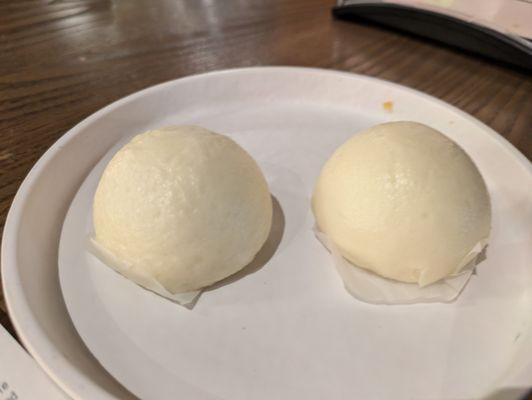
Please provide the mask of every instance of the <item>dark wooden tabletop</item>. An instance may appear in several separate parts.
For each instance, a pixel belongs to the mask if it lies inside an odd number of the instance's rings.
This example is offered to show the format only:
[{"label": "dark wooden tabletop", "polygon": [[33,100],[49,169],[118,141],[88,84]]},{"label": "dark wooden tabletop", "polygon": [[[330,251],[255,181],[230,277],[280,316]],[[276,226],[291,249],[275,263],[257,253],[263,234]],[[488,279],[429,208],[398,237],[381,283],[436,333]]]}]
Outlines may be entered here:
[{"label": "dark wooden tabletop", "polygon": [[[18,187],[29,169],[50,145],[76,123],[112,101],[153,84],[191,74],[225,68],[261,65],[295,65],[337,69],[375,76],[418,89],[451,103],[478,118],[504,136],[530,159],[532,155],[532,78],[524,72],[515,70],[429,42],[371,26],[335,20],[331,17],[332,0],[123,0],[13,1],[0,1],[0,229],[3,228],[8,209]],[[10,328],[0,290],[0,323]]]}]

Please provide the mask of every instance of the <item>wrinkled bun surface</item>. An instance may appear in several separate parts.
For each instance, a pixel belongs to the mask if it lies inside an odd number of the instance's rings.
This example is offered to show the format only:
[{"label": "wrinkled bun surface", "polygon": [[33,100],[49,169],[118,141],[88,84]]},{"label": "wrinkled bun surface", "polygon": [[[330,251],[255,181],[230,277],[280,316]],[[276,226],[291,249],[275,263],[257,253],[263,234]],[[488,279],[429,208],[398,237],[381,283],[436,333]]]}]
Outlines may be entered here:
[{"label": "wrinkled bun surface", "polygon": [[93,219],[96,243],[120,261],[119,272],[142,285],[138,276],[155,280],[171,293],[187,292],[207,286],[236,272],[248,264],[266,241],[270,230],[272,217],[272,204],[268,186],[260,169],[251,156],[230,138],[196,126],[178,126],[149,131],[135,137],[114,155],[103,173],[94,198]]},{"label": "wrinkled bun surface", "polygon": [[335,151],[323,168],[314,191],[312,205],[318,228],[327,235],[345,258],[355,265],[372,271],[383,277],[405,282],[416,282],[423,286],[458,272],[475,254],[470,253],[476,244],[488,240],[491,220],[490,202],[485,184],[477,168],[467,154],[455,143],[439,132],[422,124],[411,122],[393,122],[375,126],[354,136]]}]

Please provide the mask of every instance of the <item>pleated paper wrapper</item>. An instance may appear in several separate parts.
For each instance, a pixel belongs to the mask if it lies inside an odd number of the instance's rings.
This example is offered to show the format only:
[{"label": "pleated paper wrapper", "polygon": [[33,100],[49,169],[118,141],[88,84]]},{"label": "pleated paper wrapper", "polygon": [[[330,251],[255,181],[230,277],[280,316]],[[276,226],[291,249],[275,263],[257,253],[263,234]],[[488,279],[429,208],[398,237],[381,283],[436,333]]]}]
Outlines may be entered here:
[{"label": "pleated paper wrapper", "polygon": [[346,290],[354,297],[364,302],[376,304],[406,304],[440,302],[450,302],[456,299],[470,279],[475,270],[476,265],[483,260],[486,241],[479,242],[464,259],[463,266],[460,271],[446,278],[426,286],[421,287],[416,283],[405,283],[381,277],[370,271],[356,266],[343,257],[337,248],[331,241],[326,234],[320,231],[315,227],[314,232],[319,241],[328,249],[332,257],[335,268],[342,279]]},{"label": "pleated paper wrapper", "polygon": [[[98,243],[92,235],[88,239],[87,247],[90,252],[106,265],[133,282],[161,296],[169,299],[181,305],[186,306],[192,305],[201,293],[201,290],[194,291],[183,293],[171,293],[159,282],[155,279],[138,271],[133,271],[130,265],[120,260]],[[131,277],[125,276],[123,272],[127,272]]]}]

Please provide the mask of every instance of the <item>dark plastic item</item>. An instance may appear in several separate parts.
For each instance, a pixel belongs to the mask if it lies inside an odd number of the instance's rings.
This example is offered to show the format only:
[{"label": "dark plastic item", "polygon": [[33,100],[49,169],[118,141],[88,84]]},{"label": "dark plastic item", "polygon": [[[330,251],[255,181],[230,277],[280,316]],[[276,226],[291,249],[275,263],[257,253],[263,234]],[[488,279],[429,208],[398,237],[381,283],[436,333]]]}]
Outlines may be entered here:
[{"label": "dark plastic item", "polygon": [[340,2],[340,4],[333,8],[333,14],[336,18],[351,20],[363,20],[383,25],[435,40],[480,55],[532,71],[532,42],[520,37],[505,34],[480,25],[447,15],[427,10],[398,4],[362,2],[358,3]]}]

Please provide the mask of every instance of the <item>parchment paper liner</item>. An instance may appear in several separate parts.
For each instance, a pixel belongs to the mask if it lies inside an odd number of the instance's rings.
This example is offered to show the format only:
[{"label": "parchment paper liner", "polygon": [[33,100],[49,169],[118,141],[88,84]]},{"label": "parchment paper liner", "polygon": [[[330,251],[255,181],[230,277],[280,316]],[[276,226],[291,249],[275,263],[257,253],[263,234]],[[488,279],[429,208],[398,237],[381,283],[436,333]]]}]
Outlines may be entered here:
[{"label": "parchment paper liner", "polygon": [[314,232],[319,241],[328,249],[332,256],[335,268],[341,277],[347,291],[354,297],[364,302],[376,304],[406,304],[440,302],[450,302],[457,298],[475,271],[475,266],[485,258],[484,251],[488,240],[483,240],[476,244],[470,252],[466,255],[454,274],[446,278],[426,286],[422,287],[415,283],[405,283],[381,277],[372,272],[353,264],[343,257],[335,246],[329,239],[327,235],[314,227]]}]

